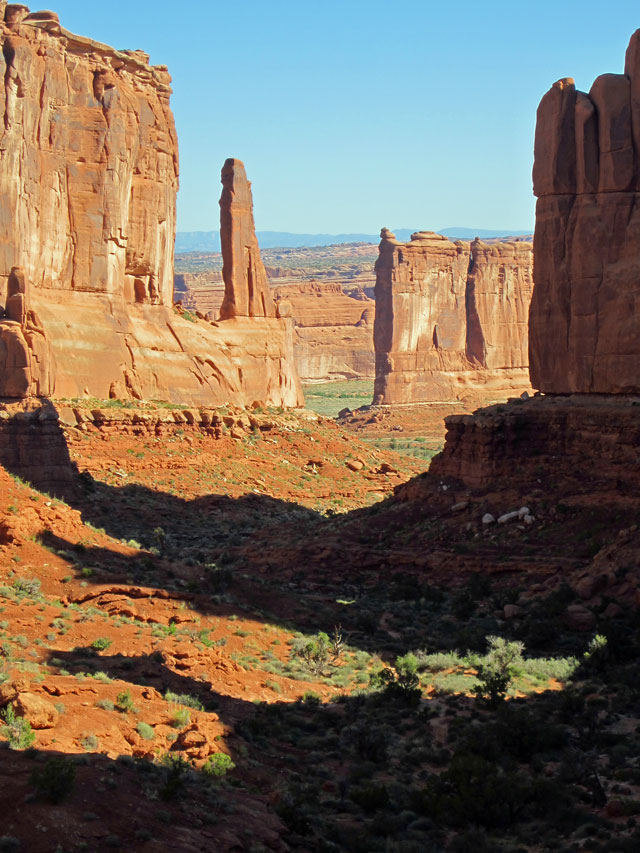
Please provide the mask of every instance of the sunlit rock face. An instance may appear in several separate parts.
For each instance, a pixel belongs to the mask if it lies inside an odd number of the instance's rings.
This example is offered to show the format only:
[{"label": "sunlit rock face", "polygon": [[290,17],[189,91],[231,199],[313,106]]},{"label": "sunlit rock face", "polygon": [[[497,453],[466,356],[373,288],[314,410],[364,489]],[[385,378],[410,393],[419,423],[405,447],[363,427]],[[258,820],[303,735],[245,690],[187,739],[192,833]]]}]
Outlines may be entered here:
[{"label": "sunlit rock face", "polygon": [[417,232],[408,243],[400,243],[388,229],[383,229],[376,269],[376,313],[374,331],[376,370],[374,401],[379,404],[403,404],[455,399],[475,390],[506,392],[526,389],[528,385],[527,320],[532,288],[532,248],[530,243],[517,241],[492,243],[452,241],[433,232]]},{"label": "sunlit rock face", "polygon": [[573,79],[559,80],[543,98],[538,109],[535,149],[534,192],[538,196],[534,245],[535,285],[530,314],[530,352],[532,386],[548,393],[639,393],[640,384],[640,30],[633,35],[626,56],[625,74],[605,74],[596,79],[588,95],[576,90]]},{"label": "sunlit rock face", "polygon": [[[170,77],[165,66],[152,66],[142,51],[119,51],[65,31],[54,12],[30,12],[24,5],[0,3],[0,37],[4,86],[0,86],[0,302],[6,306],[0,324],[0,396],[129,397],[191,403],[250,403],[256,400],[275,405],[296,405],[302,400],[292,359],[291,323],[277,319],[274,310],[255,313],[250,299],[247,312],[229,314],[230,320],[216,328],[204,321],[190,322],[173,310],[173,263],[178,175],[178,145],[170,103]],[[18,270],[25,289],[16,292],[11,276]]]}]

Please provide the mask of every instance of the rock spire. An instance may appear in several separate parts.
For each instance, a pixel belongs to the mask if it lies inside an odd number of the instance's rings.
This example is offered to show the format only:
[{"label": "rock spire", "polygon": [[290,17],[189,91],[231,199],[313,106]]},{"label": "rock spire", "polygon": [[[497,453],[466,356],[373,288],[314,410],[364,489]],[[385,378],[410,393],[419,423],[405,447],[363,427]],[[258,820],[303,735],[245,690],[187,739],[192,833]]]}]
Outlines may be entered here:
[{"label": "rock spire", "polygon": [[538,109],[533,177],[537,203],[534,248],[535,285],[530,312],[530,365],[532,386],[547,393],[640,393],[640,157],[640,29],[631,37],[624,74],[605,74],[597,78],[588,94],[576,90],[573,79],[559,80],[543,98]]},{"label": "rock spire", "polygon": [[266,273],[261,257],[255,229],[251,185],[247,178],[244,164],[240,160],[231,158],[226,161],[223,167],[221,177],[223,188],[220,204],[221,212],[221,229],[220,234],[223,259],[223,277],[225,285],[225,294],[220,311],[220,319],[224,320],[236,317],[276,317],[276,309],[270,292]]}]

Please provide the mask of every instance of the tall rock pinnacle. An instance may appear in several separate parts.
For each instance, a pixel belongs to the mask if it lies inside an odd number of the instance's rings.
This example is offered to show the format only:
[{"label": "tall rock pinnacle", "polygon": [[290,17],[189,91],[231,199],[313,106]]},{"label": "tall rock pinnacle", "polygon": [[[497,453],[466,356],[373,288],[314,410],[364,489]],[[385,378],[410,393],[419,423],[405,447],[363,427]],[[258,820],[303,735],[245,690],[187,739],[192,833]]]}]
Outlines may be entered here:
[{"label": "tall rock pinnacle", "polygon": [[255,230],[251,185],[247,179],[244,164],[240,160],[231,158],[226,161],[223,167],[221,177],[223,189],[220,201],[221,213],[221,241],[223,260],[223,277],[225,285],[225,295],[220,311],[220,319],[224,320],[236,317],[276,317],[276,309],[269,290],[266,272],[261,257]]},{"label": "tall rock pinnacle", "polygon": [[543,98],[538,109],[535,147],[534,192],[538,197],[534,246],[534,291],[531,304],[529,334],[531,379],[533,387],[548,393],[640,393],[640,131],[640,29],[633,36],[627,52],[625,74],[605,74],[597,78],[588,95],[576,90],[573,79],[559,80]]}]

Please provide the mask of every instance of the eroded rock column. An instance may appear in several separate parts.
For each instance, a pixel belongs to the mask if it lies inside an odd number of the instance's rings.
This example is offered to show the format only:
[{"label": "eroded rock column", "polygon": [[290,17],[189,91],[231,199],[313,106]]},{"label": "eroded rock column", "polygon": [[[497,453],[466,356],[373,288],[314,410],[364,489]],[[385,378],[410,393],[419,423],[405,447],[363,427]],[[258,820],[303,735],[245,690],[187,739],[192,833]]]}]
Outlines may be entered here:
[{"label": "eroded rock column", "polygon": [[538,109],[535,147],[534,192],[538,196],[534,248],[535,287],[531,304],[529,342],[532,386],[547,393],[640,393],[640,30],[633,35],[628,49],[624,74],[605,74],[597,78],[588,94],[576,90],[573,79],[559,80],[543,98]]},{"label": "eroded rock column", "polygon": [[225,285],[225,294],[220,311],[220,319],[224,320],[236,317],[276,317],[276,309],[270,293],[266,272],[261,257],[255,230],[251,185],[247,178],[244,164],[240,160],[231,158],[224,163],[221,176],[223,190],[220,202],[221,214],[221,243],[223,259],[223,277]]}]

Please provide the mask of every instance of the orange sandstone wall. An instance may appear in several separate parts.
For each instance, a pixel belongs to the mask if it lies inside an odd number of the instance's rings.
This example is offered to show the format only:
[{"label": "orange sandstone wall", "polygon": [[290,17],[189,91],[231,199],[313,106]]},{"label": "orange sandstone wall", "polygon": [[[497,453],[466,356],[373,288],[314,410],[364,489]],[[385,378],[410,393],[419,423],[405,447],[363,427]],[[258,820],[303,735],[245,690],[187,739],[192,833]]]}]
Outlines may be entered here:
[{"label": "orange sandstone wall", "polygon": [[640,29],[633,35],[628,49],[624,74],[605,74],[597,78],[588,95],[576,90],[573,79],[559,80],[543,98],[538,109],[535,147],[534,192],[538,196],[534,244],[535,284],[530,317],[531,380],[534,387],[548,393],[640,393],[640,135]]},{"label": "orange sandstone wall", "polygon": [[376,269],[376,315],[374,331],[376,366],[374,402],[378,404],[403,404],[455,399],[473,390],[500,393],[528,389],[527,320],[532,289],[532,246],[526,242],[452,242],[443,236],[429,232],[416,232],[409,243],[400,243],[388,229],[383,229]]},{"label": "orange sandstone wall", "polygon": [[[0,89],[0,300],[6,307],[0,313],[0,397],[47,396],[123,396],[197,404],[250,403],[256,400],[273,405],[298,405],[302,400],[292,354],[293,322],[264,310],[255,320],[250,310],[217,325],[184,320],[173,310],[173,265],[176,193],[178,185],[178,146],[170,105],[170,77],[165,66],[151,67],[145,53],[119,50],[66,32],[53,12],[30,13],[25,6],[0,2],[0,39],[4,85]],[[241,284],[229,283],[230,292],[242,301]]]},{"label": "orange sandstone wall", "polygon": [[322,381],[346,379],[372,379],[375,373],[375,361],[373,347],[373,328],[375,313],[375,302],[358,289],[355,297],[344,292],[342,286],[336,282],[308,282],[273,288],[273,294],[276,304],[285,301],[290,304],[295,327],[294,334],[294,353],[298,371],[303,381]]}]

